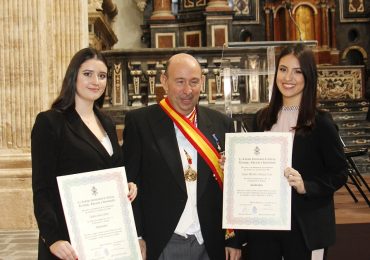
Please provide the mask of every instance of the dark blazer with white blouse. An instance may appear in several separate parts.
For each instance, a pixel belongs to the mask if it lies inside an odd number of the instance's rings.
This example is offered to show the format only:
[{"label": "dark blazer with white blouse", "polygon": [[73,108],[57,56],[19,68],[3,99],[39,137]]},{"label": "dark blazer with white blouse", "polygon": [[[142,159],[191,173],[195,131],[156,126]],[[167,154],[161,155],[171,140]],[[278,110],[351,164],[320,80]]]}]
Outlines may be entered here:
[{"label": "dark blazer with white blouse", "polygon": [[[157,259],[173,234],[183,212],[187,199],[187,193],[183,169],[173,122],[166,114],[158,104],[144,108],[135,110],[126,114],[123,146],[126,172],[128,177],[138,185],[138,196],[133,203],[134,213],[138,234],[145,239],[147,247],[147,260]],[[198,175],[197,184],[197,207],[201,230],[209,257],[213,260],[225,260],[225,232],[222,228],[222,192],[209,167],[198,153],[197,168]],[[198,128],[216,149],[217,145],[211,134],[215,134],[218,138],[222,147],[224,147],[225,133],[233,131],[233,127],[231,119],[216,111],[199,106],[197,117]]]},{"label": "dark blazer with white blouse", "polygon": [[98,170],[122,166],[123,162],[122,151],[118,143],[115,126],[112,120],[108,117],[102,114],[98,109],[94,109],[96,114],[109,137],[113,148],[113,154],[111,157],[104,147],[83,122],[75,109],[70,109],[62,113],[55,110],[49,110],[38,114],[33,127],[31,137],[32,173],[32,184],[33,192],[34,212],[40,232],[39,249],[39,259],[57,259],[49,252],[49,246],[59,240],[65,240],[69,241],[69,237],[67,229],[57,184],[56,177],[66,175],[89,171]]},{"label": "dark blazer with white blouse", "polygon": [[[305,243],[308,249],[313,250],[327,247],[335,243],[335,217],[333,196],[335,191],[345,184],[348,176],[348,167],[344,153],[343,146],[337,130],[331,117],[327,112],[321,111],[317,111],[315,119],[316,124],[310,133],[304,135],[296,133],[294,137],[292,157],[292,167],[298,171],[302,176],[307,194],[303,195],[297,193],[296,190],[292,189],[292,218],[297,222],[298,226],[302,232]],[[254,131],[264,131],[257,127],[256,118],[254,124]]]}]

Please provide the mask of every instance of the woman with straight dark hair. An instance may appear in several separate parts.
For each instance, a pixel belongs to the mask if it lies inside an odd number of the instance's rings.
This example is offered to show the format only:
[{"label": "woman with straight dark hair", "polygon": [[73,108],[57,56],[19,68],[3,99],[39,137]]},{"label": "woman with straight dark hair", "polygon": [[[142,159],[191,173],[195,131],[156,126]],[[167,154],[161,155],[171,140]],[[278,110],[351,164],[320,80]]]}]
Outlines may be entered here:
[{"label": "woman with straight dark hair", "polygon": [[329,113],[318,110],[316,103],[317,81],[317,71],[314,56],[311,50],[300,44],[283,49],[277,61],[277,66],[270,104],[256,114],[253,127],[255,131],[289,132],[294,135],[292,160],[292,167],[285,168],[284,175],[292,188],[292,215],[290,231],[273,231],[247,230],[246,260],[282,260],[296,260],[323,259],[324,249],[334,244],[335,240],[335,218],[333,196],[335,191],[344,185],[347,179],[347,166],[342,144],[335,126]]},{"label": "woman with straight dark hair", "polygon": [[[115,126],[112,120],[98,110],[102,105],[107,82],[107,65],[105,60],[99,52],[92,48],[84,48],[74,55],[67,69],[60,94],[53,103],[50,110],[38,114],[33,127],[31,137],[32,173],[32,180],[34,211],[40,232],[39,241],[38,259],[77,259],[78,254],[71,245],[58,189],[56,176],[60,176],[123,166],[123,157],[121,149],[118,143]],[[136,198],[137,190],[135,183],[129,183],[129,200]]]}]

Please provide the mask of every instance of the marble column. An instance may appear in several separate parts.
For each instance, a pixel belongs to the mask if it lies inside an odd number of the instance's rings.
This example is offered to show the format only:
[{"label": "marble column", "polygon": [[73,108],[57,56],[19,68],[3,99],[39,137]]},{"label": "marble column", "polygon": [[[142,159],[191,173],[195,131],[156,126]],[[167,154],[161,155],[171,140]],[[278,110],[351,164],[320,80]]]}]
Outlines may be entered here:
[{"label": "marble column", "polygon": [[[2,200],[2,207],[7,208],[0,219],[0,229],[7,228],[26,228],[34,225],[30,179],[31,174],[30,141],[31,130],[36,116],[38,112],[48,109],[59,92],[64,74],[71,57],[79,49],[88,45],[88,9],[86,0],[65,1],[61,0],[46,1],[42,0],[14,0],[12,1],[2,1],[0,12],[0,148],[0,196]],[[17,197],[17,205],[13,204]]]},{"label": "marble column", "polygon": [[296,40],[290,37],[292,37],[293,29],[295,30],[295,26],[290,26],[292,22],[290,17],[289,12],[287,9],[286,7],[284,11],[285,20],[286,36],[285,34],[286,40]]},{"label": "marble column", "polygon": [[331,58],[331,63],[334,65],[338,65],[340,61],[339,55],[340,53],[338,49],[337,50],[336,38],[335,19],[336,19],[335,14],[336,14],[335,9],[335,7],[331,7],[330,9],[331,15],[330,20],[331,18],[331,34],[330,32],[331,38],[331,42],[330,46],[331,48],[330,52]]},{"label": "marble column", "polygon": [[328,32],[328,9],[326,4],[324,3],[322,3],[321,6],[321,15],[322,21],[321,19],[322,35],[322,46],[325,48],[329,47],[328,46],[328,41],[329,37]]},{"label": "marble column", "polygon": [[272,10],[270,8],[266,8],[265,10],[266,22],[265,26],[266,30],[266,39],[267,41],[271,41],[273,40],[271,26],[271,18]]},{"label": "marble column", "polygon": [[226,0],[209,0],[207,4],[206,10],[207,12],[220,11],[230,11],[232,10],[230,6],[228,5],[228,1]]},{"label": "marble column", "polygon": [[321,26],[320,26],[321,24],[320,17],[319,13],[315,13],[314,15],[315,29],[315,38],[318,42],[318,46],[321,46],[322,45],[321,32]]},{"label": "marble column", "polygon": [[175,18],[175,17],[172,13],[171,4],[171,0],[154,0],[153,11],[152,15],[150,19],[153,20],[174,20]]},{"label": "marble column", "polygon": [[335,14],[336,14],[335,9],[333,6],[332,8],[330,8],[331,15],[330,19],[331,18],[331,48],[336,49],[337,45],[336,47],[336,36],[335,21],[335,17],[336,19]]}]

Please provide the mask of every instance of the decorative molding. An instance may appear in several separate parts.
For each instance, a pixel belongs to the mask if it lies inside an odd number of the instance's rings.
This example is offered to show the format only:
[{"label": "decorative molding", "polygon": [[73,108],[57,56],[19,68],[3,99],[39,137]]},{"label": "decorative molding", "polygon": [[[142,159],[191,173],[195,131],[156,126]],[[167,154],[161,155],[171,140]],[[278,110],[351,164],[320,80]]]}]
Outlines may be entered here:
[{"label": "decorative molding", "polygon": [[183,3],[184,8],[186,9],[198,7],[202,7],[206,6],[206,0],[184,0]]},{"label": "decorative molding", "polygon": [[[184,32],[184,46],[187,47],[200,47],[202,46],[201,42],[202,38],[202,33],[199,29],[198,31],[190,31]],[[192,46],[188,45],[188,37],[198,37],[198,45],[196,46]]]},{"label": "decorative molding", "polygon": [[122,96],[123,96],[122,79],[122,68],[121,63],[116,63],[118,64],[113,64],[113,69],[112,96],[112,104],[115,105],[123,105],[123,101]]},{"label": "decorative molding", "polygon": [[[171,33],[173,32],[169,33],[156,33],[155,36],[155,48],[175,48],[176,46],[176,37],[175,33]],[[167,46],[169,45],[163,46],[161,43],[161,41],[164,41],[165,44],[169,43],[173,46]]]},{"label": "decorative molding", "polygon": [[[359,46],[351,46],[349,47],[344,50],[342,55],[342,59],[346,59],[347,57],[348,52],[352,50],[359,50],[357,51],[361,52],[362,55],[365,61],[366,59],[367,61],[368,55],[365,49]],[[365,62],[366,64],[366,61]]]},{"label": "decorative molding", "polygon": [[273,18],[276,19],[277,15],[279,11],[279,10],[283,8],[283,9],[286,8],[282,5],[279,5],[272,9],[273,11]]},{"label": "decorative molding", "polygon": [[138,8],[141,12],[144,12],[145,8],[147,5],[147,0],[134,0],[132,1],[136,2],[136,4]]},{"label": "decorative molding", "polygon": [[248,0],[233,0],[233,11],[234,11],[236,16],[249,16],[251,12],[250,3],[250,1]]},{"label": "decorative molding", "polygon": [[228,4],[228,0],[208,0],[207,3],[206,12],[222,12],[227,11],[225,12],[232,11],[232,9]]},{"label": "decorative molding", "polygon": [[340,22],[344,23],[359,22],[370,22],[370,1],[366,0],[356,0],[357,4],[355,7],[354,2],[354,0],[339,0],[339,2]]},{"label": "decorative molding", "polygon": [[88,6],[89,10],[99,11],[103,11],[102,4],[103,4],[103,0],[89,0],[88,2]]},{"label": "decorative molding", "polygon": [[292,13],[294,15],[298,7],[303,6],[308,6],[313,10],[315,15],[319,14],[318,13],[317,7],[311,3],[307,2],[303,2],[295,4],[293,8]]},{"label": "decorative molding", "polygon": [[214,78],[209,78],[207,83],[208,85],[208,101],[210,104],[214,104],[216,100],[216,92],[217,94],[216,85],[216,79]]},{"label": "decorative molding", "polygon": [[114,44],[118,42],[118,38],[112,29],[110,24],[105,18],[103,13],[99,11],[89,11],[88,17],[89,25],[89,44],[100,50],[111,49]]},{"label": "decorative molding", "polygon": [[[233,10],[235,13],[235,19],[233,20],[233,24],[260,24],[260,0],[233,0]],[[242,9],[236,6],[239,2],[243,2],[245,4],[244,5],[240,7],[246,6]],[[245,10],[248,9],[248,11]]]},{"label": "decorative molding", "polygon": [[[223,44],[227,43],[228,43],[228,26],[226,25],[212,25],[211,27],[212,37],[211,46],[214,47],[218,47],[223,46]],[[221,39],[216,39],[220,32],[222,33],[223,31],[223,37],[224,43],[219,45],[220,42],[218,41]]]},{"label": "decorative molding", "polygon": [[333,66],[329,68],[325,67],[318,67],[318,98],[321,100],[331,100],[350,99],[354,100],[363,98],[364,89],[363,91],[364,84],[363,78],[363,66],[353,66],[345,68],[344,66],[339,67]]}]

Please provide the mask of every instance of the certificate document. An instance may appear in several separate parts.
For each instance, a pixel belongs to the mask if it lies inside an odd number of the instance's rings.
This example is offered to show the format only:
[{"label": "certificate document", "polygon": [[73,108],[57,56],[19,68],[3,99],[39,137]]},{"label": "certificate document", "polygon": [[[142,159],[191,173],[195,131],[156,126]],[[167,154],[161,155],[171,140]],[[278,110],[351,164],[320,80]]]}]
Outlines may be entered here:
[{"label": "certificate document", "polygon": [[72,245],[77,252],[79,260],[117,259],[123,259],[131,260],[142,259],[138,242],[131,204],[127,196],[128,188],[126,176],[124,167],[101,170],[57,177],[57,180],[66,221]]},{"label": "certificate document", "polygon": [[284,174],[285,167],[291,167],[292,147],[292,141],[293,137],[292,133],[266,132],[255,132],[253,133],[234,133],[226,134],[225,149],[226,161],[224,167],[223,222],[223,228],[242,229],[279,230],[290,230],[291,222],[291,189]]}]

